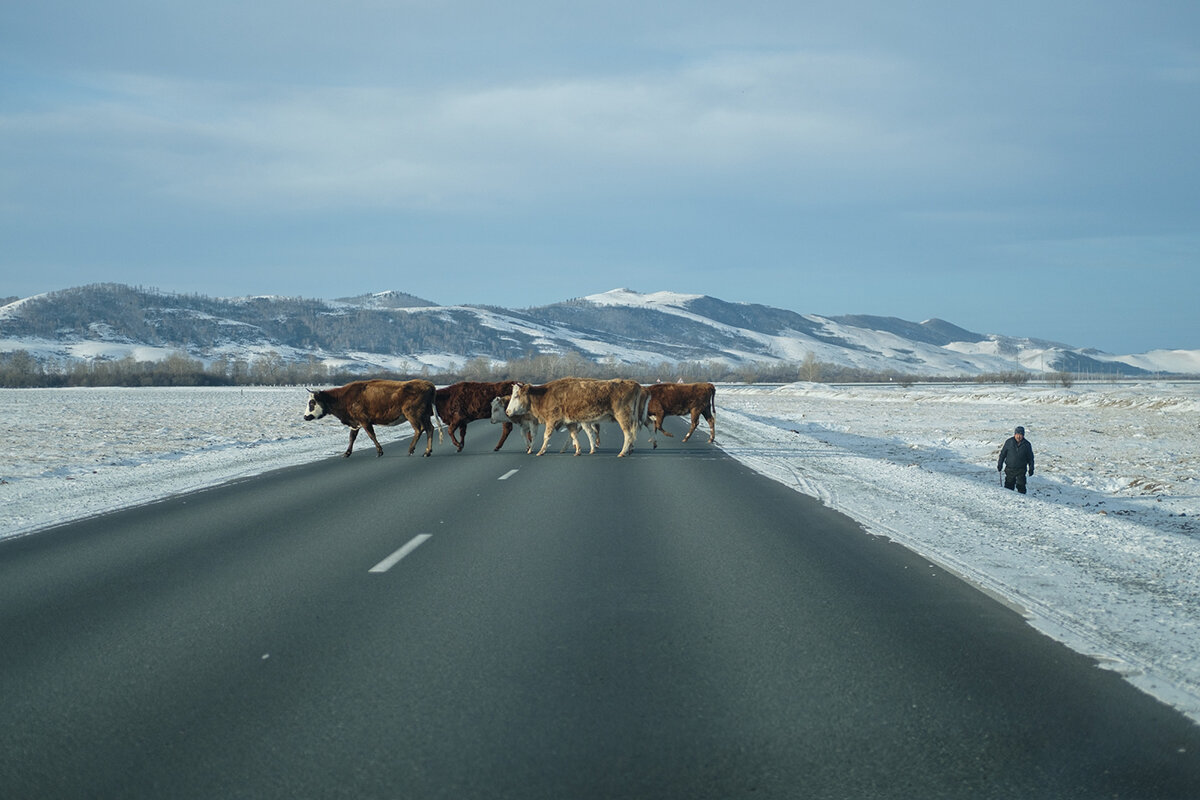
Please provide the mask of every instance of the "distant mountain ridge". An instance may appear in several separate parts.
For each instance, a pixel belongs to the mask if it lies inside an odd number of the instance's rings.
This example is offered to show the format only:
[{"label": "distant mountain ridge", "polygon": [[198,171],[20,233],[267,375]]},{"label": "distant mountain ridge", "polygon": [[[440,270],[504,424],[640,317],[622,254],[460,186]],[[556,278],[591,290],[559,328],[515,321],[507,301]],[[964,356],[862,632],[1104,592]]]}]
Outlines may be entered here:
[{"label": "distant mountain ridge", "polygon": [[732,365],[775,362],[800,363],[807,358],[842,366],[912,375],[963,376],[1013,371],[1140,375],[1152,373],[1200,373],[1200,351],[1174,351],[1123,357],[1036,339],[976,333],[937,318],[917,323],[896,318],[861,315],[825,317],[755,304],[729,302],[709,296],[662,292],[644,294],[624,288],[535,308],[514,310],[482,306],[443,306],[397,291],[328,300],[276,297],[215,298],[196,294],[176,294],[118,284],[93,284],[15,300],[0,307],[0,352],[26,351],[41,360],[65,364],[100,359],[162,360],[178,352],[208,362],[218,359],[250,359],[270,353],[286,361],[320,361],[334,369],[356,373],[452,370],[478,358],[497,363],[541,354],[574,354],[590,361],[635,364],[722,362]]}]

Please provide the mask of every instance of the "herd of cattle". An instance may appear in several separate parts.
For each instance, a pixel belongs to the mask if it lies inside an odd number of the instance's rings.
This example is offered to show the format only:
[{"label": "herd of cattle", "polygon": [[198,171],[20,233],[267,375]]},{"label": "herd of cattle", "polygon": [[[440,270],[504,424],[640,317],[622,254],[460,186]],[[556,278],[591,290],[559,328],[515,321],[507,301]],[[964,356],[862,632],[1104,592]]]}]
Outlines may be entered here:
[{"label": "herd of cattle", "polygon": [[715,440],[715,386],[710,383],[660,383],[644,386],[632,380],[565,378],[538,385],[513,381],[456,383],[439,390],[428,380],[365,380],[326,390],[310,390],[304,420],[333,416],[350,428],[349,444],[343,456],[350,457],[359,430],[366,431],[380,457],[383,452],[373,427],[396,425],[407,420],[415,431],[408,452],[412,455],[423,433],[426,438],[425,456],[431,455],[435,416],[445,425],[457,450],[462,451],[468,422],[486,419],[503,426],[495,451],[500,449],[516,424],[521,427],[528,453],[533,451],[533,436],[539,424],[545,428],[539,455],[545,454],[552,432],[564,428],[569,432],[577,456],[582,452],[577,434],[581,428],[589,440],[591,454],[598,443],[600,422],[610,421],[618,423],[625,438],[619,456],[630,453],[640,426],[649,427],[652,446],[657,447],[656,432],[672,436],[661,427],[665,416],[691,416],[691,426],[682,441],[688,441],[702,416],[710,426],[709,443]]}]

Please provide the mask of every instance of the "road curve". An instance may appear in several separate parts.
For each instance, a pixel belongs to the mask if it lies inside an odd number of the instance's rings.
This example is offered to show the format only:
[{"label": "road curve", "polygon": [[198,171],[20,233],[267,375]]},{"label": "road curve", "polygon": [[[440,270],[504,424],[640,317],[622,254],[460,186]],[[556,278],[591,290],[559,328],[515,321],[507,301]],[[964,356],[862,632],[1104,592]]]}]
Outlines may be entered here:
[{"label": "road curve", "polygon": [[1200,798],[1200,728],[1084,658],[1034,632],[1016,614],[910,552],[737,463],[698,437],[683,445],[677,436],[615,459],[620,431],[609,425],[595,456],[526,456],[515,441],[493,454],[497,428],[474,422],[462,454],[443,442],[429,459],[406,456],[401,442],[385,443],[385,456],[337,457],[0,543],[0,797],[688,798]]}]

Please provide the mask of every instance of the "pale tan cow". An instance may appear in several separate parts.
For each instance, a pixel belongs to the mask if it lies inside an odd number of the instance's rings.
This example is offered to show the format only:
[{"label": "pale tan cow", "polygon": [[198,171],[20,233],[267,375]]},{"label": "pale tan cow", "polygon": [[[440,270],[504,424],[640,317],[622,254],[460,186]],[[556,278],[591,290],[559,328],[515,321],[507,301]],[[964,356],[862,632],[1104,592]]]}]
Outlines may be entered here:
[{"label": "pale tan cow", "polygon": [[[494,397],[491,403],[491,423],[496,424],[504,424],[517,425],[521,427],[523,435],[527,442],[527,453],[533,453],[532,447],[533,435],[537,430],[539,423],[532,413],[521,414],[516,418],[511,418],[507,415],[506,408],[511,396],[504,397]],[[591,453],[599,444],[599,423],[590,423],[582,426],[589,439]],[[565,449],[565,442],[560,452]]]},{"label": "pale tan cow", "polygon": [[545,454],[551,434],[559,425],[567,427],[575,447],[575,455],[582,452],[577,437],[579,426],[614,420],[622,429],[624,442],[618,456],[623,457],[630,452],[635,441],[638,427],[647,423],[647,409],[648,395],[640,384],[631,380],[602,380],[575,378],[563,378],[543,385],[515,384],[506,411],[509,418],[516,419],[523,415],[531,414],[545,429],[542,446],[537,455]]},{"label": "pale tan cow", "polygon": [[527,443],[526,453],[532,453],[533,434],[537,431],[538,421],[529,413],[519,415],[515,418],[507,416],[506,407],[512,395],[504,397],[496,397],[492,399],[490,420],[494,424],[517,426],[521,428],[523,436]]}]

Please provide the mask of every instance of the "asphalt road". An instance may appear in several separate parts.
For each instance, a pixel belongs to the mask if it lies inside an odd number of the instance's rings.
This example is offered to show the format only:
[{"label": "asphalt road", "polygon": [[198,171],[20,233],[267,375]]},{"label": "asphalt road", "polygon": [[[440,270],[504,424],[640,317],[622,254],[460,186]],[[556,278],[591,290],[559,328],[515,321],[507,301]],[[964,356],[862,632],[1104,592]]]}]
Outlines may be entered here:
[{"label": "asphalt road", "polygon": [[606,426],[600,454],[525,456],[515,439],[493,454],[498,428],[473,422],[464,453],[442,442],[431,458],[407,457],[405,443],[385,440],[382,460],[366,450],[265,476],[0,543],[0,797],[11,798],[523,798],[1200,798],[1200,727],[1029,628],[1018,615],[895,544],[867,535],[851,521],[739,465],[697,436],[686,445],[672,438],[618,460],[619,430]]}]

